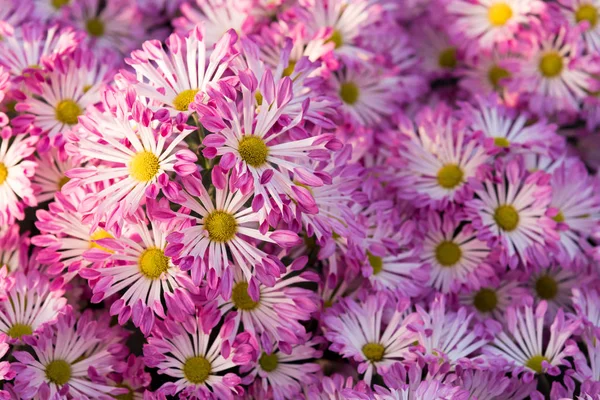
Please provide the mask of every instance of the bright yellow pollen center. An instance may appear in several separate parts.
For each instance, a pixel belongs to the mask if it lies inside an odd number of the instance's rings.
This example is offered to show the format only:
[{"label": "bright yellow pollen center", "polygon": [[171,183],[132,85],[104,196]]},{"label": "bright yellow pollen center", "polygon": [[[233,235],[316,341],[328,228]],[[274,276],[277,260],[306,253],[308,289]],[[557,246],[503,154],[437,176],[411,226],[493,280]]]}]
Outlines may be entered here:
[{"label": "bright yellow pollen center", "polygon": [[287,77],[291,76],[294,71],[296,66],[296,62],[291,60],[290,60],[287,67],[283,70],[282,75],[284,77],[288,76]]},{"label": "bright yellow pollen center", "polygon": [[140,270],[144,276],[150,279],[156,279],[160,277],[168,270],[169,266],[169,257],[165,256],[163,250],[155,248],[150,248],[143,252],[139,259],[139,264]]},{"label": "bright yellow pollen center", "polygon": [[239,141],[238,150],[241,158],[249,165],[256,168],[264,165],[267,161],[269,150],[262,138],[252,135],[246,135]]},{"label": "bright yellow pollen center", "polygon": [[340,97],[345,104],[354,105],[359,100],[360,94],[360,90],[356,84],[352,82],[346,82],[341,84],[339,92]]},{"label": "bright yellow pollen center", "polygon": [[539,68],[542,75],[548,78],[552,78],[557,76],[561,74],[563,67],[563,60],[562,56],[555,52],[551,52],[544,55],[541,59],[539,63]]},{"label": "bright yellow pollen center", "polygon": [[194,101],[196,94],[200,91],[197,89],[189,89],[183,91],[177,95],[173,101],[173,106],[176,110],[184,112],[189,110],[189,105]]},{"label": "bright yellow pollen center", "polygon": [[578,23],[584,21],[588,21],[590,25],[590,28],[594,28],[598,21],[598,9],[590,4],[582,4],[577,10],[575,14],[575,18]]},{"label": "bright yellow pollen center", "polygon": [[58,121],[64,124],[70,125],[74,125],[78,123],[78,118],[83,112],[81,108],[75,101],[68,99],[59,102],[55,110],[55,116]]},{"label": "bright yellow pollen center", "polygon": [[496,308],[498,299],[495,291],[491,289],[487,288],[483,288],[478,291],[474,297],[474,305],[476,309],[483,313],[492,311]]},{"label": "bright yellow pollen center", "polygon": [[1,185],[5,182],[7,178],[9,173],[8,169],[5,164],[0,162],[0,185]]},{"label": "bright yellow pollen center", "polygon": [[488,11],[488,18],[490,23],[494,26],[502,26],[506,24],[513,14],[511,7],[505,3],[501,2],[492,5]]},{"label": "bright yellow pollen center", "polygon": [[32,328],[30,325],[19,323],[15,323],[15,324],[11,326],[7,332],[7,335],[14,339],[20,339],[24,336],[27,335],[31,335],[33,332]]},{"label": "bright yellow pollen center", "polygon": [[232,295],[231,299],[237,309],[247,311],[253,310],[258,307],[259,303],[252,300],[248,293],[248,282],[239,282],[233,287],[232,291]]},{"label": "bright yellow pollen center", "polygon": [[364,355],[369,361],[373,362],[377,362],[382,360],[384,355],[385,350],[384,346],[378,343],[367,343],[362,347],[362,351]]},{"label": "bright yellow pollen center", "polygon": [[55,384],[61,386],[69,382],[72,373],[71,364],[64,360],[59,359],[51,361],[45,368],[45,373],[46,377],[50,382]]},{"label": "bright yellow pollen center", "polygon": [[456,67],[457,64],[456,49],[457,48],[451,47],[440,52],[438,59],[438,63],[440,67],[447,69],[452,69]]},{"label": "bright yellow pollen center", "polygon": [[537,279],[535,285],[535,289],[537,294],[541,299],[548,300],[554,299],[558,292],[558,285],[555,279],[551,276],[547,275],[543,275]]},{"label": "bright yellow pollen center", "polygon": [[508,148],[510,145],[510,141],[504,137],[495,137],[494,140],[494,144],[498,147],[504,148]]},{"label": "bright yellow pollen center", "polygon": [[489,69],[488,74],[488,78],[494,88],[494,89],[498,90],[501,86],[500,80],[511,77],[510,72],[504,68],[494,65]]},{"label": "bright yellow pollen center", "polygon": [[553,220],[558,223],[563,223],[565,220],[564,214],[563,213],[559,211],[557,215],[553,217]]},{"label": "bright yellow pollen center", "polygon": [[93,18],[89,20],[88,20],[86,24],[86,28],[89,34],[94,37],[100,37],[104,35],[105,28],[104,23],[103,21],[98,18]]},{"label": "bright yellow pollen center", "polygon": [[227,212],[217,210],[210,213],[204,220],[204,226],[208,233],[210,240],[217,242],[227,242],[234,238],[237,231],[237,223],[234,216]]},{"label": "bright yellow pollen center", "polygon": [[335,44],[335,49],[337,49],[341,47],[344,43],[342,35],[340,31],[338,30],[334,30],[327,42],[331,42]]},{"label": "bright yellow pollen center", "polygon": [[446,189],[452,189],[459,185],[463,180],[463,172],[460,167],[454,164],[447,164],[441,168],[438,172],[437,177],[438,184],[442,187]]},{"label": "bright yellow pollen center", "polygon": [[183,372],[186,379],[190,382],[194,384],[201,384],[205,382],[211,373],[212,367],[209,361],[205,358],[201,356],[195,356],[187,359],[183,366]]},{"label": "bright yellow pollen center", "polygon": [[278,363],[278,358],[276,354],[273,354],[269,355],[263,352],[259,360],[259,363],[262,369],[267,372],[271,372],[275,370],[277,368],[279,361]]},{"label": "bright yellow pollen center", "polygon": [[131,161],[129,166],[130,176],[136,180],[142,182],[147,182],[153,179],[157,175],[160,166],[158,157],[153,153],[149,151],[143,151],[136,154]]},{"label": "bright yellow pollen center", "polygon": [[90,248],[96,248],[105,251],[105,252],[114,253],[114,251],[100,245],[93,241],[97,240],[109,238],[111,239],[115,238],[111,234],[104,230],[104,229],[101,228],[97,230],[90,236],[90,245],[89,243]]},{"label": "bright yellow pollen center", "polygon": [[499,227],[505,231],[510,232],[516,229],[518,225],[519,221],[519,215],[516,209],[511,205],[503,205],[498,207],[495,211],[494,215],[494,219],[496,223]]},{"label": "bright yellow pollen center", "polygon": [[373,270],[373,274],[376,275],[380,273],[382,271],[383,267],[383,261],[381,257],[377,256],[374,255],[367,251],[367,255],[368,261],[371,266]]},{"label": "bright yellow pollen center", "polygon": [[545,361],[549,362],[549,359],[541,355],[537,355],[532,357],[528,360],[527,361],[525,365],[529,368],[537,373],[542,373],[543,371],[542,366],[542,362]]},{"label": "bright yellow pollen center", "polygon": [[436,247],[435,251],[435,255],[436,259],[441,266],[446,267],[451,267],[455,265],[460,259],[462,255],[462,251],[459,246],[455,243],[451,241],[443,241]]},{"label": "bright yellow pollen center", "polygon": [[70,0],[51,0],[51,3],[53,7],[57,10],[64,6],[69,4],[70,2]]}]

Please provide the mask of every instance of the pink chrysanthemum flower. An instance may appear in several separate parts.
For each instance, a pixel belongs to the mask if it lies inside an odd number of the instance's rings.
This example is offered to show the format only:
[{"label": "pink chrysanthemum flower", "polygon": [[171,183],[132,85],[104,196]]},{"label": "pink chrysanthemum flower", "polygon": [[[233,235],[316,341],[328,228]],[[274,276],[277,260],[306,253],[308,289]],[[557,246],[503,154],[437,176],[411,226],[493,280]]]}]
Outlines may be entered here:
[{"label": "pink chrysanthemum flower", "polygon": [[37,165],[34,161],[28,160],[35,150],[36,137],[30,137],[22,134],[13,136],[10,128],[4,127],[0,136],[0,226],[4,226],[12,224],[16,220],[22,220],[24,217],[24,210],[25,206],[35,206],[37,204],[33,190],[31,186],[31,179],[33,176]]},{"label": "pink chrysanthemum flower", "polygon": [[51,61],[55,58],[67,55],[73,52],[79,44],[80,40],[80,35],[71,28],[61,28],[57,25],[52,25],[48,26],[38,23],[28,23],[14,31],[10,30],[2,32],[3,39],[0,45],[0,63],[7,67],[14,78],[22,79],[27,71],[40,69],[45,63],[45,61]]},{"label": "pink chrysanthemum flower", "polygon": [[0,331],[6,334],[14,341],[20,341],[27,336],[39,334],[46,324],[53,324],[65,309],[67,299],[63,297],[64,290],[55,283],[51,283],[36,271],[31,271],[26,274],[20,271],[13,275],[6,276],[7,269],[3,269],[0,273],[1,278],[0,287],[2,302],[0,308]]},{"label": "pink chrysanthemum flower", "polygon": [[181,6],[180,11],[183,16],[174,20],[173,24],[180,34],[186,34],[196,26],[200,24],[204,26],[206,33],[205,40],[206,46],[210,48],[219,41],[227,31],[232,30],[244,35],[250,32],[253,27],[254,21],[253,14],[258,12],[259,6],[256,0],[195,0],[191,2],[184,2]]},{"label": "pink chrysanthemum flower", "polygon": [[491,250],[486,244],[477,238],[477,233],[472,226],[454,218],[445,213],[443,216],[436,212],[430,212],[428,218],[428,227],[423,243],[423,248],[421,254],[421,260],[429,266],[429,284],[436,289],[445,293],[458,291],[462,285],[475,289],[486,283],[496,274],[489,264],[488,256]]},{"label": "pink chrysanthemum flower", "polygon": [[335,55],[364,59],[368,58],[371,54],[369,50],[362,47],[360,41],[361,35],[377,21],[378,8],[376,4],[365,0],[358,0],[350,2],[346,0],[307,0],[301,1],[296,11],[309,32],[313,35],[326,29],[329,33],[328,40],[335,44]]},{"label": "pink chrysanthemum flower", "polygon": [[[77,187],[115,179],[114,184],[107,186],[93,195],[96,201],[96,208],[92,208],[95,222],[109,213],[111,217],[106,223],[110,226],[122,223],[119,217],[134,214],[146,197],[156,197],[160,188],[169,185],[169,172],[174,172],[180,175],[190,174],[197,169],[195,162],[197,158],[189,149],[177,147],[192,130],[187,126],[174,126],[170,123],[164,121],[159,128],[154,128],[150,117],[153,113],[136,101],[132,106],[132,114],[137,125],[119,123],[118,118],[113,118],[113,122],[86,119],[78,136],[71,135],[71,139],[75,141],[72,152],[81,156],[107,163],[98,167],[87,165],[67,172],[67,176],[72,179],[62,188],[64,193],[72,193]],[[106,134],[104,127],[112,124],[113,134]]]},{"label": "pink chrysanthemum flower", "polygon": [[547,373],[551,375],[556,375],[560,373],[559,366],[568,363],[564,358],[579,353],[577,346],[570,338],[579,325],[580,321],[565,317],[563,311],[559,310],[549,329],[550,336],[548,342],[543,342],[544,324],[544,319],[547,309],[546,301],[542,301],[535,309],[531,304],[520,307],[510,307],[507,312],[507,325],[504,331],[498,333],[492,342],[483,349],[488,358],[490,363],[506,364],[512,367],[514,374],[525,373],[525,381],[527,382],[533,379],[534,374]]},{"label": "pink chrysanthemum flower", "polygon": [[89,311],[78,317],[71,312],[60,316],[56,324],[46,328],[31,345],[33,352],[20,351],[13,353],[18,362],[12,365],[17,374],[13,390],[23,399],[40,398],[60,398],[68,392],[71,396],[101,399],[111,399],[115,395],[121,394],[124,390],[101,383],[103,378],[112,370],[116,360],[113,352],[120,350],[120,345],[109,348],[101,344],[114,334],[112,329],[98,324]]},{"label": "pink chrysanthemum flower", "polygon": [[549,206],[557,210],[552,219],[558,224],[557,230],[560,237],[561,262],[566,264],[578,258],[580,262],[584,262],[584,251],[590,249],[587,240],[600,220],[600,187],[597,179],[589,175],[584,164],[576,159],[567,159],[552,171],[552,199]]},{"label": "pink chrysanthemum flower", "polygon": [[256,379],[262,386],[265,391],[271,388],[273,400],[280,400],[296,398],[300,395],[302,387],[317,382],[319,378],[318,374],[321,370],[321,366],[312,361],[321,357],[322,352],[314,348],[320,341],[310,339],[301,344],[295,345],[283,352],[276,344],[271,343],[267,340],[262,340],[262,351],[256,363],[241,367],[241,373],[249,372],[244,378],[244,382],[250,382]]},{"label": "pink chrysanthemum flower", "polygon": [[360,399],[362,400],[368,398],[367,394],[367,386],[360,379],[356,384],[351,376],[346,377],[338,373],[336,373],[331,376],[323,376],[317,384],[310,385],[305,391],[306,395],[311,399],[322,400],[353,399]]},{"label": "pink chrysanthemum flower", "polygon": [[358,63],[347,66],[331,75],[330,85],[333,93],[342,103],[342,111],[349,116],[350,120],[361,125],[373,127],[379,125],[400,111],[400,106],[412,99],[405,87],[404,76],[391,73],[374,65],[363,63]]},{"label": "pink chrysanthemum flower", "polygon": [[191,270],[192,280],[198,284],[206,274],[210,286],[214,287],[217,278],[222,276],[230,265],[228,253],[230,253],[234,263],[241,269],[246,280],[250,280],[254,274],[262,283],[274,285],[274,277],[279,276],[281,262],[276,259],[269,258],[265,252],[254,245],[256,240],[277,244],[287,247],[294,246],[299,239],[296,233],[285,230],[267,231],[268,227],[267,223],[259,225],[259,215],[246,205],[252,194],[243,194],[241,190],[232,190],[228,175],[224,174],[220,167],[214,167],[212,173],[213,185],[216,190],[215,201],[211,198],[198,175],[192,175],[182,178],[183,188],[170,199],[191,212],[173,212],[169,210],[162,210],[160,217],[169,219],[176,216],[182,220],[183,225],[168,237],[167,256],[178,257],[175,261],[184,270]]},{"label": "pink chrysanthemum flower", "polygon": [[493,317],[496,321],[504,321],[504,317],[509,306],[517,304],[525,297],[531,294],[518,279],[520,276],[508,275],[498,283],[492,283],[476,290],[464,291],[459,294],[458,298],[460,304],[476,311],[481,319]]},{"label": "pink chrysanthemum flower", "polygon": [[79,190],[67,196],[61,193],[56,193],[54,202],[49,204],[49,210],[38,209],[36,213],[37,220],[35,223],[41,234],[32,238],[32,243],[42,249],[37,255],[37,261],[49,265],[47,272],[52,275],[59,275],[66,280],[70,280],[82,268],[89,266],[91,262],[83,259],[83,253],[92,248],[102,248],[95,240],[114,237],[115,231],[110,232],[99,226],[94,227],[91,221],[85,220],[84,214],[78,211],[79,206],[84,202],[89,194],[84,190]]},{"label": "pink chrysanthemum flower", "polygon": [[438,23],[430,18],[423,17],[411,25],[411,37],[415,49],[421,60],[421,67],[428,78],[438,78],[454,76],[457,71],[457,67],[461,64],[463,56],[462,51],[457,46],[447,35],[444,28]]},{"label": "pink chrysanthemum flower", "polygon": [[48,143],[50,148],[43,152],[39,152],[36,158],[38,166],[32,180],[32,184],[38,204],[54,199],[55,193],[60,192],[62,188],[70,179],[66,176],[66,172],[81,165],[81,159],[77,156],[71,156],[66,153],[64,147],[64,137],[59,135],[50,139]]},{"label": "pink chrysanthemum flower", "polygon": [[551,199],[551,188],[549,184],[550,176],[540,171],[529,174],[524,170],[522,158],[516,158],[504,163],[497,162],[495,171],[488,173],[486,178],[482,181],[473,182],[476,198],[466,203],[466,213],[474,220],[472,224],[476,231],[481,241],[487,241],[489,248],[495,248],[499,243],[505,249],[499,257],[502,263],[515,267],[518,261],[535,260],[531,257],[535,250],[539,251],[544,245],[546,240],[557,239],[553,221],[545,215]]},{"label": "pink chrysanthemum flower", "polygon": [[473,193],[467,182],[476,176],[480,167],[488,161],[489,157],[478,140],[467,132],[465,124],[452,118],[443,118],[440,114],[441,119],[436,116],[422,118],[415,127],[412,123],[406,121],[401,124],[400,131],[408,137],[402,144],[405,149],[398,152],[406,161],[406,165],[399,168],[411,174],[412,181],[409,187],[399,189],[407,192],[407,198],[418,196],[419,202],[422,206],[430,205],[439,208],[444,208],[451,201],[462,203],[472,198]]},{"label": "pink chrysanthemum flower", "polygon": [[[241,324],[243,330],[257,336],[261,335],[276,341],[283,341],[287,343],[301,343],[306,333],[301,321],[310,320],[311,314],[317,311],[318,303],[315,293],[300,286],[319,279],[311,272],[305,272],[298,275],[297,271],[302,270],[308,261],[305,256],[296,259],[288,266],[285,273],[270,287],[258,283],[253,278],[249,283],[238,268],[236,268],[231,289],[231,297],[226,301],[220,301],[220,308],[224,314],[233,309],[237,311],[235,319],[237,325]],[[221,282],[224,286],[223,290],[228,286],[223,278]]]},{"label": "pink chrysanthemum flower", "polygon": [[583,47],[574,30],[570,31],[565,27],[561,27],[558,32],[542,30],[536,35],[531,35],[531,49],[527,49],[529,56],[520,60],[518,70],[515,74],[515,79],[511,81],[509,88],[529,94],[529,107],[537,114],[546,115],[558,112],[568,114],[576,113],[580,110],[582,102],[589,92],[598,90],[599,83],[592,75],[596,70],[589,56],[582,56]]},{"label": "pink chrysanthemum flower", "polygon": [[588,53],[593,54],[591,53],[600,51],[600,26],[599,22],[600,12],[600,1],[596,0],[560,0],[559,3],[562,7],[563,12],[573,25],[581,25],[585,24],[583,35],[587,48]]},{"label": "pink chrysanthemum flower", "polygon": [[411,329],[417,332],[415,339],[418,343],[419,352],[423,355],[434,360],[441,359],[455,365],[463,361],[468,362],[488,341],[488,333],[484,325],[476,324],[470,327],[470,323],[474,316],[473,312],[469,314],[465,308],[460,308],[456,313],[446,309],[446,296],[438,295],[430,305],[428,312],[417,304],[416,308],[421,322],[411,325]]},{"label": "pink chrysanthemum flower", "polygon": [[546,322],[552,321],[559,310],[566,312],[573,312],[572,299],[572,289],[578,286],[580,281],[585,281],[591,278],[585,269],[572,270],[555,265],[547,267],[539,267],[534,269],[531,274],[527,283],[529,289],[534,298],[536,304],[541,301],[545,301],[548,308],[546,315]]},{"label": "pink chrysanthemum flower", "polygon": [[28,265],[28,259],[30,239],[27,234],[23,235],[19,233],[20,228],[18,224],[13,224],[0,232],[0,268],[5,267],[7,268],[9,272],[13,272]]},{"label": "pink chrysanthemum flower", "polygon": [[117,396],[117,398],[126,398],[129,400],[143,400],[146,390],[152,381],[150,373],[146,371],[143,358],[130,354],[124,362],[119,362],[114,365],[115,372],[109,375],[109,378],[113,381],[115,386],[119,388],[124,388],[128,390],[128,392],[120,395],[121,397]]},{"label": "pink chrysanthemum flower", "polygon": [[97,247],[92,247],[83,254],[84,258],[97,263],[94,268],[82,270],[80,274],[87,279],[92,280],[90,284],[93,290],[92,302],[96,303],[102,301],[119,292],[126,291],[111,306],[110,315],[118,315],[118,322],[123,325],[131,318],[135,326],[140,328],[144,334],[148,334],[154,325],[155,317],[165,318],[166,314],[163,304],[166,304],[170,315],[180,318],[187,313],[193,313],[194,306],[188,290],[197,291],[187,273],[180,270],[165,253],[167,235],[174,230],[173,224],[150,221],[150,228],[144,219],[135,223],[128,224],[128,236],[123,235],[119,239],[107,237],[95,241]]},{"label": "pink chrysanthemum flower", "polygon": [[474,104],[468,103],[461,103],[460,116],[467,121],[467,125],[472,132],[482,132],[484,139],[484,146],[489,153],[496,154],[504,150],[508,150],[514,153],[529,153],[534,152],[539,154],[550,155],[557,154],[563,150],[565,140],[556,133],[556,125],[547,123],[544,119],[533,122],[530,121],[530,116],[524,113],[518,113],[502,104],[497,96],[492,95],[487,97],[476,96]]},{"label": "pink chrysanthemum flower", "polygon": [[460,71],[461,79],[458,84],[467,90],[473,95],[488,95],[495,92],[501,93],[506,98],[512,98],[516,94],[505,89],[507,84],[515,73],[517,60],[520,55],[510,50],[501,51],[494,50],[471,56],[465,60],[465,66]]},{"label": "pink chrysanthemum flower", "polygon": [[35,5],[34,14],[35,18],[37,18],[43,21],[54,20],[59,19],[64,16],[68,13],[73,2],[72,0],[33,0],[33,4]]},{"label": "pink chrysanthemum flower", "polygon": [[[241,96],[241,103],[236,102],[237,92],[230,86],[222,83],[220,91],[209,91],[214,108],[195,103],[192,107],[198,111],[204,128],[215,133],[205,137],[203,143],[206,147],[202,153],[209,159],[220,155],[219,166],[226,170],[233,170],[232,177],[233,187],[242,188],[244,193],[254,190],[257,208],[261,209],[261,223],[272,212],[286,214],[287,207],[280,195],[288,196],[309,211],[312,207],[315,201],[303,191],[298,190],[297,184],[319,187],[329,180],[328,174],[320,178],[321,173],[309,168],[311,161],[329,161],[332,152],[341,148],[341,142],[330,134],[323,134],[311,137],[299,126],[309,105],[308,98],[303,105],[303,111],[291,121],[287,114],[287,108],[294,96],[292,80],[288,77],[281,79],[276,87],[271,70],[266,70],[259,84],[251,71],[239,72]],[[290,173],[293,173],[297,182],[290,180]],[[259,105],[255,104],[257,97],[261,100]],[[279,120],[281,127],[274,129]]]},{"label": "pink chrysanthemum flower", "polygon": [[[381,373],[380,369],[384,370],[396,362],[405,358],[409,355],[409,349],[418,337],[408,326],[418,322],[418,315],[407,315],[406,310],[408,305],[406,301],[395,304],[381,293],[369,297],[361,303],[346,298],[342,303],[342,308],[338,311],[332,309],[324,316],[323,320],[325,327],[325,337],[331,342],[330,349],[341,354],[344,358],[351,358],[360,363],[358,369],[358,373],[365,374],[363,380],[370,385],[374,372]],[[386,305],[393,308],[393,314],[385,323],[382,319]]]},{"label": "pink chrysanthemum flower", "polygon": [[466,40],[479,48],[490,49],[494,44],[511,40],[523,25],[528,24],[533,16],[543,11],[544,3],[536,0],[479,0],[472,2],[465,0],[448,0],[446,7],[448,12],[457,19],[450,26],[450,31],[459,43]]},{"label": "pink chrysanthemum flower", "polygon": [[138,76],[124,70],[120,74],[126,79],[120,84],[134,87],[138,94],[150,100],[150,106],[166,107],[172,116],[182,113],[189,115],[191,111],[189,107],[197,95],[200,102],[204,101],[205,93],[207,86],[219,81],[228,67],[229,60],[234,56],[232,48],[237,39],[236,34],[232,31],[227,32],[218,42],[211,53],[207,64],[207,50],[204,40],[204,30],[197,26],[184,37],[173,33],[166,41],[167,51],[163,50],[162,43],[155,40],[146,42],[142,45],[142,49],[134,51],[126,62],[133,67]]},{"label": "pink chrysanthemum flower", "polygon": [[46,134],[52,137],[73,129],[78,123],[78,117],[82,115],[86,108],[100,102],[100,91],[108,81],[112,78],[113,72],[107,60],[97,60],[89,51],[76,51],[72,55],[54,59],[51,63],[46,63],[46,74],[33,74],[26,82],[32,93],[16,105],[16,110],[25,113],[14,120],[14,124],[17,129],[27,126],[31,126],[31,132],[36,134],[41,133]]},{"label": "pink chrysanthemum flower", "polygon": [[199,310],[197,316],[187,318],[185,322],[181,323],[168,319],[156,326],[144,347],[144,360],[147,366],[158,369],[159,373],[176,379],[164,384],[158,389],[158,393],[173,396],[179,394],[188,398],[195,396],[199,398],[233,400],[235,394],[242,394],[241,378],[233,372],[227,372],[239,365],[247,364],[252,359],[253,347],[249,344],[245,343],[242,336],[235,337],[233,320],[227,319],[216,335],[211,335],[222,316],[213,308]]},{"label": "pink chrysanthemum flower", "polygon": [[105,51],[127,54],[140,42],[143,32],[140,22],[142,14],[138,12],[136,4],[121,0],[80,0],[73,2],[69,15],[71,22],[81,30],[87,33],[87,41],[96,54],[100,54]]},{"label": "pink chrysanthemum flower", "polygon": [[583,322],[596,328],[600,333],[600,292],[594,288],[584,287],[576,287],[572,289],[573,298],[572,296],[573,305],[578,315],[583,321]]}]

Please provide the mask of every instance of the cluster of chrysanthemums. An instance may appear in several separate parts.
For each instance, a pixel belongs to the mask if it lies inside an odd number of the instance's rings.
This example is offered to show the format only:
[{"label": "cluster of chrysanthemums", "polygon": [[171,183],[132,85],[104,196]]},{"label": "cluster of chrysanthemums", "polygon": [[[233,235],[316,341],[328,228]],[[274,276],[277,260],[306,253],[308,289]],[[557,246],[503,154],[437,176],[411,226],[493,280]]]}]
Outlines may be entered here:
[{"label": "cluster of chrysanthemums", "polygon": [[0,399],[360,399],[447,400],[600,399],[600,179],[600,0],[120,0],[0,0]]}]

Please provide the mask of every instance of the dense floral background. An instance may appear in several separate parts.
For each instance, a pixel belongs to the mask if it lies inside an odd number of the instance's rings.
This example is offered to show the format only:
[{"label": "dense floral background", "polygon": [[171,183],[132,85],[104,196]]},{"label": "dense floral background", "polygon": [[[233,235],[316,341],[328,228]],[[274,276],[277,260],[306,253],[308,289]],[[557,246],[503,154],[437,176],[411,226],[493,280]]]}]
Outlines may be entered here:
[{"label": "dense floral background", "polygon": [[0,0],[0,399],[220,399],[535,400],[600,400],[600,0]]}]

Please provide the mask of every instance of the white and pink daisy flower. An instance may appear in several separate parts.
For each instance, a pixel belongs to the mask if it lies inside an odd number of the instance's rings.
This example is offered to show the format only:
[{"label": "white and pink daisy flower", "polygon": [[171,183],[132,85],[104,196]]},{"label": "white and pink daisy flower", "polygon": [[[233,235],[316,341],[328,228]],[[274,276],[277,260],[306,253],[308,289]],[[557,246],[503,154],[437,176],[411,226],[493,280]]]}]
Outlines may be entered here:
[{"label": "white and pink daisy flower", "polygon": [[146,42],[142,45],[142,49],[134,51],[126,61],[135,70],[136,74],[124,70],[120,73],[124,80],[120,84],[125,87],[133,86],[139,95],[149,100],[149,105],[154,108],[163,107],[167,108],[172,116],[183,113],[187,116],[192,110],[188,108],[198,95],[199,102],[204,102],[206,87],[219,81],[228,67],[229,61],[235,54],[232,48],[238,38],[233,31],[227,32],[218,42],[208,58],[207,49],[204,39],[204,30],[198,25],[184,37],[173,33],[166,41],[167,51],[163,50],[162,43],[155,40]]},{"label": "white and pink daisy flower", "polygon": [[562,7],[563,12],[573,25],[581,25],[585,24],[583,35],[586,45],[588,53],[591,53],[600,51],[600,26],[599,22],[600,12],[600,1],[596,0],[560,0],[559,3]]}]

